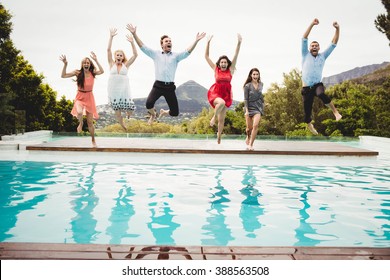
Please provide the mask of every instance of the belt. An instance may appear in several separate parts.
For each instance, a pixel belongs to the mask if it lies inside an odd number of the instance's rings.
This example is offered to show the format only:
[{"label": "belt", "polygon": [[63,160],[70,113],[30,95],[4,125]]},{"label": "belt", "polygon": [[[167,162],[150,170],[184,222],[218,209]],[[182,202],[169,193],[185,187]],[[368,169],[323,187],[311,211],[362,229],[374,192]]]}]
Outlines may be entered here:
[{"label": "belt", "polygon": [[322,82],[318,83],[317,83],[311,86],[305,86],[302,88],[310,89],[314,88],[320,85],[324,85],[323,84]]},{"label": "belt", "polygon": [[92,90],[87,91],[83,90],[78,89],[80,90],[79,91],[84,93],[88,92],[92,92]]},{"label": "belt", "polygon": [[174,82],[168,82],[160,81],[156,80],[155,82],[161,85],[174,85]]}]

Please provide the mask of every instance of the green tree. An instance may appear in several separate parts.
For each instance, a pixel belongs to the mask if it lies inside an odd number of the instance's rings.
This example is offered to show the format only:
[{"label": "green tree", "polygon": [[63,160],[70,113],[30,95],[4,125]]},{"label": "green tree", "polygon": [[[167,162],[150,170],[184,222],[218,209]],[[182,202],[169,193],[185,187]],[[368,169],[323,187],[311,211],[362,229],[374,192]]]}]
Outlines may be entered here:
[{"label": "green tree", "polygon": [[375,21],[375,25],[378,30],[382,33],[385,34],[389,41],[390,41],[390,0],[381,0],[381,1],[384,6],[386,10],[386,12],[387,13],[378,15]]},{"label": "green tree", "polygon": [[12,31],[11,15],[4,7],[1,3],[0,6],[0,74],[0,134],[7,134],[11,133],[14,129],[14,108],[11,102],[15,97],[15,93],[10,90],[9,86],[9,82],[12,78],[12,74],[16,63],[15,59],[18,55],[19,51],[15,49],[11,40],[10,39],[10,35]]},{"label": "green tree", "polygon": [[59,103],[67,107],[67,112],[58,108],[56,99],[57,93],[51,89],[49,85],[42,83],[44,76],[36,73],[32,66],[20,53],[14,46],[10,38],[12,30],[11,15],[0,3],[0,104],[0,134],[7,134],[11,133],[17,129],[22,129],[28,131],[43,129],[49,129],[53,130],[62,129],[66,129],[74,126],[74,121],[68,118],[70,110],[68,102]]}]

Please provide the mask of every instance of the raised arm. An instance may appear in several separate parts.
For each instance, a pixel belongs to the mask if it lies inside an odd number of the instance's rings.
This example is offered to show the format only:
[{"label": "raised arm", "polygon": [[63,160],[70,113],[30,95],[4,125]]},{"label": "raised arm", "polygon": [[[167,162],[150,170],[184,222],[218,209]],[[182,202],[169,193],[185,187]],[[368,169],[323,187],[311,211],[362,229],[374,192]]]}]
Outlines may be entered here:
[{"label": "raised arm", "polygon": [[314,25],[318,25],[319,23],[319,21],[316,17],[309,26],[303,35],[303,38],[307,39]]},{"label": "raised arm", "polygon": [[142,48],[144,44],[138,36],[136,32],[137,27],[132,25],[133,24],[127,24],[126,27],[131,33],[137,44],[140,48]]},{"label": "raised arm", "polygon": [[234,56],[232,62],[232,64],[230,68],[231,73],[233,74],[234,72],[237,61],[238,55],[239,53],[242,40],[242,36],[239,34],[237,34],[238,41],[237,44]]},{"label": "raised arm", "polygon": [[134,41],[133,37],[131,35],[127,35],[127,40],[131,43],[132,49],[133,54],[131,58],[128,59],[125,65],[126,65],[126,68],[130,68],[128,67],[134,62],[138,55],[138,54]]},{"label": "raised arm", "polygon": [[205,54],[205,58],[207,62],[214,71],[216,67],[216,64],[210,59],[209,54],[210,43],[213,37],[213,35],[212,35],[208,37],[206,47]]},{"label": "raised arm", "polygon": [[66,71],[67,65],[68,63],[65,55],[61,55],[60,58],[60,60],[64,63],[61,75],[62,78],[67,78],[72,77],[77,75],[77,70],[67,73]]},{"label": "raised arm", "polygon": [[107,55],[108,61],[110,68],[111,68],[114,63],[113,58],[112,49],[111,51],[112,45],[113,37],[117,35],[117,29],[115,28],[111,28],[110,31],[110,35],[107,50]]},{"label": "raised arm", "polygon": [[190,47],[187,48],[187,50],[190,54],[193,51],[199,41],[205,37],[206,33],[203,32],[201,33],[198,32],[196,36],[196,39],[195,40]]},{"label": "raised arm", "polygon": [[90,57],[95,61],[99,69],[94,71],[96,75],[100,75],[104,73],[103,67],[101,65],[98,61],[97,58],[96,54],[93,52],[92,51]]},{"label": "raised arm", "polygon": [[333,25],[335,28],[335,33],[333,38],[332,41],[333,44],[337,44],[338,40],[339,40],[340,28],[339,24],[336,22],[334,22]]}]

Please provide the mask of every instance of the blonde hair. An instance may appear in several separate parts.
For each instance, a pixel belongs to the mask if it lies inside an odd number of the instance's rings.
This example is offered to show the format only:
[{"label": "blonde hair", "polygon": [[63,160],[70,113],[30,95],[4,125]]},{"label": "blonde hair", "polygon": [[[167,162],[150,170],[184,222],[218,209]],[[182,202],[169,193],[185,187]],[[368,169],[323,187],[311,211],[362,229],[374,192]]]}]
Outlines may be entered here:
[{"label": "blonde hair", "polygon": [[121,62],[126,63],[127,59],[127,58],[123,50],[116,50],[114,53],[114,60],[115,62],[115,57],[118,52],[121,52],[123,55],[123,61]]}]

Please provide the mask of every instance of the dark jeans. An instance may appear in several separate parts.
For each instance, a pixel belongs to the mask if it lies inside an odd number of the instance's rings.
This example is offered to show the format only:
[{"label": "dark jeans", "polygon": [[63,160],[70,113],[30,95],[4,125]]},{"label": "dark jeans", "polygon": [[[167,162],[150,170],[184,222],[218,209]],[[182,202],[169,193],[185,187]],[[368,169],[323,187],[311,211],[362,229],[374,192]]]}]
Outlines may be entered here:
[{"label": "dark jeans", "polygon": [[157,100],[162,96],[164,96],[169,108],[169,112],[170,116],[177,116],[179,115],[179,111],[177,98],[175,92],[176,87],[174,83],[173,82],[167,83],[159,81],[155,81],[153,85],[153,87],[147,98],[146,103],[146,109],[150,109],[154,108],[154,106]]},{"label": "dark jeans", "polygon": [[325,88],[323,84],[324,83],[319,83],[309,87],[303,87],[301,93],[302,93],[304,109],[304,121],[309,124],[312,120],[311,116],[312,112],[312,108],[314,100],[315,95],[316,96],[321,99],[324,104],[326,105],[330,103],[331,99],[326,95],[325,94]]}]

